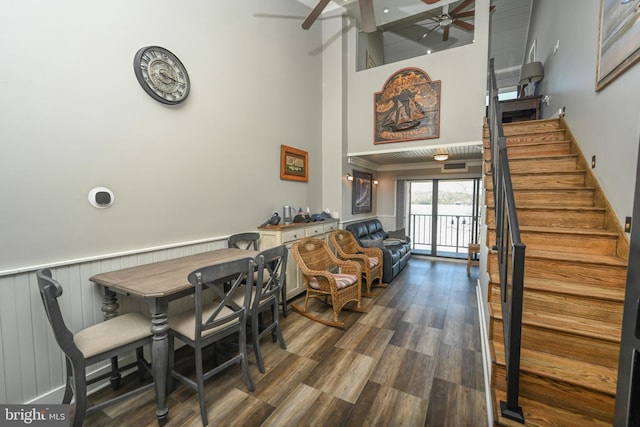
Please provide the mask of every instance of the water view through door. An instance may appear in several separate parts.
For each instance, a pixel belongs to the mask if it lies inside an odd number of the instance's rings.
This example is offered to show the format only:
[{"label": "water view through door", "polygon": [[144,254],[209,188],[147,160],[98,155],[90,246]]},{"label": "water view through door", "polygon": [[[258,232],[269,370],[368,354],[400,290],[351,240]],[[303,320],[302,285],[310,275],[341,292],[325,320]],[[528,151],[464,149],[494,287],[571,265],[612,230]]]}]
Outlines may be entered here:
[{"label": "water view through door", "polygon": [[460,258],[467,258],[468,244],[478,242],[478,223],[480,184],[480,179],[465,179],[463,180],[430,180],[410,182],[409,191],[409,209],[408,220],[409,228],[408,232],[412,242],[412,250],[416,253],[437,256]]}]

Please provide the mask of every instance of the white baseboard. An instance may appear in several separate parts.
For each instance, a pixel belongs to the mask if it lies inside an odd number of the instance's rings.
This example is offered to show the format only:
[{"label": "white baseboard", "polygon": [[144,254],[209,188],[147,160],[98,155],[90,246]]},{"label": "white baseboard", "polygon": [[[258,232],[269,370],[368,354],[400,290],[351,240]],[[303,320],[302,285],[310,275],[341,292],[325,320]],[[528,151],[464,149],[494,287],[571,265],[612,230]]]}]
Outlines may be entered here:
[{"label": "white baseboard", "polygon": [[493,409],[493,403],[491,393],[491,356],[489,338],[484,320],[485,307],[484,298],[483,300],[479,279],[476,285],[476,292],[478,308],[478,319],[480,328],[482,351],[484,378],[486,402],[488,426],[494,426]]}]

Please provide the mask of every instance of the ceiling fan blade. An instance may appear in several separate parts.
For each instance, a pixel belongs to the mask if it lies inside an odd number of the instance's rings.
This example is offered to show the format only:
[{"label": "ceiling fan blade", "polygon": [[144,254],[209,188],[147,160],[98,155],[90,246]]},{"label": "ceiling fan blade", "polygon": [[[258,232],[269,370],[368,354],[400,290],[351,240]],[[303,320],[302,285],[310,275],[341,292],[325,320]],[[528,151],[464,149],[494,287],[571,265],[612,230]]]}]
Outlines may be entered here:
[{"label": "ceiling fan blade", "polygon": [[423,3],[430,4],[434,4],[438,2],[440,0],[422,0]]},{"label": "ceiling fan blade", "polygon": [[456,14],[455,14],[454,18],[459,19],[461,18],[472,17],[475,15],[475,11],[473,10],[469,11],[463,12]]},{"label": "ceiling fan blade", "polygon": [[450,26],[448,25],[444,27],[443,36],[442,40],[443,42],[447,41],[449,36],[449,32]]},{"label": "ceiling fan blade", "polygon": [[470,4],[474,3],[475,0],[466,0],[460,4],[451,11],[451,15],[456,14],[461,11],[467,8]]},{"label": "ceiling fan blade", "polygon": [[313,8],[309,14],[305,19],[302,24],[302,29],[308,30],[311,26],[316,20],[331,0],[320,0],[317,5]]},{"label": "ceiling fan blade", "polygon": [[373,0],[359,0],[360,11],[362,26],[362,30],[366,33],[371,33],[376,31],[377,29],[374,12],[373,4]]},{"label": "ceiling fan blade", "polygon": [[457,19],[452,22],[452,25],[455,25],[465,30],[470,31],[470,32],[474,30],[474,25]]},{"label": "ceiling fan blade", "polygon": [[437,25],[432,28],[428,30],[428,32],[422,35],[417,41],[419,41],[423,39],[428,37],[428,36],[439,28],[440,28],[439,25]]}]

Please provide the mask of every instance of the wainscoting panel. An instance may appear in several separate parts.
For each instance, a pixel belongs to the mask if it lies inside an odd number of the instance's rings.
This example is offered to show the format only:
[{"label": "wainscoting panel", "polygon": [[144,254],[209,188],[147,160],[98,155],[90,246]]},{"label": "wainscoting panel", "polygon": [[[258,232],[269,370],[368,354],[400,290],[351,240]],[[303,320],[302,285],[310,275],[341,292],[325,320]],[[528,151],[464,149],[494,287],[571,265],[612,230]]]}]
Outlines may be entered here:
[{"label": "wainscoting panel", "polygon": [[[39,294],[35,272],[39,268],[51,268],[54,277],[63,285],[64,292],[59,302],[68,328],[74,332],[102,321],[102,289],[90,282],[89,278],[96,274],[179,257],[226,247],[226,237],[209,241],[183,244],[167,248],[154,248],[130,253],[106,256],[98,259],[63,262],[22,270],[0,276],[0,403],[21,404],[36,401],[40,403],[59,403],[60,390],[64,387],[65,365],[64,359],[50,329]],[[150,311],[144,302],[126,297],[118,297],[119,313],[140,312],[148,316]],[[193,300],[188,297],[170,303],[170,315],[193,307]],[[99,370],[103,365],[91,367],[90,372]]]}]

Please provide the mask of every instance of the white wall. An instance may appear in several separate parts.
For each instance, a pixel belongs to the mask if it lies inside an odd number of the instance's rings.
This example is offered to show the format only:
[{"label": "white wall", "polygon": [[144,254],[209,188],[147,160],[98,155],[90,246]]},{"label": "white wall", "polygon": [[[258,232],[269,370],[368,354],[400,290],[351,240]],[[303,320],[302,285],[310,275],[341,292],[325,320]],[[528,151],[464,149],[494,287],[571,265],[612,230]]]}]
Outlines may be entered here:
[{"label": "white wall", "polygon": [[[562,106],[566,106],[566,119],[586,159],[596,154],[597,164],[594,172],[622,225],[626,216],[632,216],[637,154],[640,131],[640,64],[635,65],[599,92],[595,91],[600,2],[596,0],[565,0],[560,2],[551,0],[535,0],[533,4],[533,13],[528,42],[528,47],[535,41],[537,48],[537,59],[543,63],[545,74],[538,92],[550,96],[550,106],[543,106],[543,117],[549,117],[558,111]],[[560,44],[557,53],[552,53],[557,40]]]},{"label": "white wall", "polygon": [[[298,20],[281,18],[287,15],[305,15],[309,10],[298,2],[286,0],[221,2],[196,0],[183,4],[162,0],[91,2],[79,0],[43,1],[27,0],[0,2],[0,91],[4,96],[0,108],[0,274],[42,264],[213,237],[254,228],[283,205],[308,206],[314,211],[322,210],[321,99],[321,27],[303,31]],[[192,82],[191,94],[183,104],[172,109],[153,100],[140,87],[133,73],[133,56],[139,48],[153,43],[173,51],[186,66]],[[280,143],[309,151],[309,183],[281,181],[279,177]],[[90,188],[106,185],[115,192],[115,205],[102,211],[89,205],[87,198]]]},{"label": "white wall", "polygon": [[[472,143],[482,143],[482,128],[486,102],[486,73],[488,62],[489,0],[478,0],[476,4],[475,31],[475,42],[469,45],[356,72],[356,47],[357,32],[355,28],[350,28],[347,33],[348,41],[348,49],[344,59],[348,64],[346,71],[346,89],[348,104],[344,124],[334,123],[345,128],[348,154],[357,154],[429,146],[445,146],[449,144]],[[441,80],[440,137],[435,139],[390,143],[374,145],[373,141],[374,93],[379,92],[389,77],[399,70],[408,67],[416,67],[426,72],[433,81]],[[350,188],[343,183],[343,204],[345,211],[343,217],[346,221],[372,215],[385,216],[394,215],[395,204],[388,204],[389,191],[393,191],[395,185],[392,181],[380,184],[375,190],[381,197],[372,214],[350,215]],[[353,166],[343,162],[343,174],[350,172]],[[385,181],[394,179],[394,174],[387,171]],[[398,170],[397,175],[402,176],[405,172]]]},{"label": "white wall", "polygon": [[[304,32],[299,21],[282,16],[304,16],[309,9],[291,0],[221,2],[197,0],[179,4],[165,0],[114,1],[103,3],[76,0],[42,1],[0,1],[0,90],[4,97],[0,107],[0,348],[0,403],[56,402],[64,380],[64,362],[46,321],[32,269],[50,264],[65,288],[62,307],[72,332],[101,321],[100,290],[88,280],[93,274],[226,246],[226,235],[254,228],[283,205],[308,206],[315,212],[322,209],[323,165],[322,134],[322,42],[320,26]],[[133,56],[140,47],[155,44],[172,50],[186,66],[192,82],[191,95],[181,106],[171,108],[154,101],[140,87],[133,73]],[[281,143],[309,151],[309,183],[281,181],[279,177]],[[109,209],[94,209],[86,199],[91,188],[105,185],[115,192],[115,204]],[[122,311],[148,310],[123,298]]]}]

